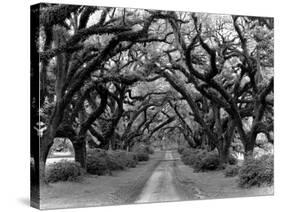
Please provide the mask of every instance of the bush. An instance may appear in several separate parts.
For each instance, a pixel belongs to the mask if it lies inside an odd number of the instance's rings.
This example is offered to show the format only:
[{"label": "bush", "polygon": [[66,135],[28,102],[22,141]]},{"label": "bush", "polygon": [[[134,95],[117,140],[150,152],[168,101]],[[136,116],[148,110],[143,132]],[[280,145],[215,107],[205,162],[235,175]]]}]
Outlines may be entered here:
[{"label": "bush", "polygon": [[99,155],[92,154],[87,157],[87,172],[91,174],[98,175],[104,175],[110,173],[110,170],[109,170],[106,157]]},{"label": "bush", "polygon": [[239,185],[240,187],[244,187],[246,188],[254,186],[271,185],[273,184],[273,155],[265,155],[257,159],[249,159],[245,161],[239,172]]},{"label": "bush", "polygon": [[136,153],[138,161],[148,161],[149,159],[149,154],[147,152],[141,151],[140,151],[136,152]]},{"label": "bush", "polygon": [[[187,147],[185,148],[179,147],[178,151],[181,152],[181,158],[184,164],[190,166],[194,168],[196,172],[203,171],[215,170],[219,168],[220,164],[220,161],[218,153],[214,151],[210,152],[206,150],[189,148]],[[230,155],[228,163],[231,165],[235,165],[237,164],[237,160],[234,156]]]},{"label": "bush", "polygon": [[231,165],[235,165],[239,162],[238,161],[231,153],[229,156],[228,163]]},{"label": "bush", "polygon": [[130,153],[125,151],[120,151],[121,150],[117,151],[113,151],[109,153],[109,164],[110,162],[113,166],[113,168],[108,167],[112,170],[118,170],[123,169],[126,167],[136,167],[137,161],[137,157],[134,153]]},{"label": "bush", "polygon": [[122,170],[128,167],[133,168],[131,167],[136,167],[138,160],[137,156],[135,153],[123,151],[122,150],[114,151],[107,151],[100,149],[92,149],[88,151],[87,165],[87,169],[88,173],[92,174],[99,175],[111,174],[111,171]]},{"label": "bush", "polygon": [[199,157],[198,152],[199,154],[198,150],[195,150],[190,148],[186,148],[182,151],[182,155],[181,158],[184,164],[187,165],[193,166],[198,159],[198,155]]},{"label": "bush", "polygon": [[214,152],[205,152],[205,151],[198,154],[196,162],[193,164],[193,168],[194,168],[196,172],[205,171],[215,170],[219,168],[220,162],[218,154]]},{"label": "bush", "polygon": [[60,160],[62,161],[51,164],[46,167],[46,178],[48,182],[67,181],[72,181],[77,179],[81,174],[81,168],[79,163],[71,161],[64,160]]},{"label": "bush", "polygon": [[154,149],[152,149],[148,146],[144,144],[140,144],[135,146],[134,145],[133,152],[134,154],[135,152],[138,161],[148,161],[149,159],[149,154],[151,154],[153,150]]},{"label": "bush", "polygon": [[236,165],[230,165],[225,168],[224,173],[225,177],[233,177],[238,175],[240,167]]},{"label": "bush", "polygon": [[102,175],[110,173],[110,171],[108,167],[107,158],[108,157],[106,151],[101,149],[90,149],[89,151],[88,149],[87,160],[87,172],[91,174],[98,175]]},{"label": "bush", "polygon": [[136,154],[132,152],[127,152],[127,162],[126,166],[130,168],[132,168],[136,167],[137,163],[138,163],[138,159]]},{"label": "bush", "polygon": [[179,146],[178,147],[178,153],[181,154],[182,154],[185,149],[188,147],[181,145]]},{"label": "bush", "polygon": [[146,150],[148,154],[154,154],[154,149],[152,147],[148,146],[146,146]]},{"label": "bush", "polygon": [[154,153],[154,149],[149,145],[142,143],[138,144],[133,147],[133,152],[144,152],[148,154],[152,154]]},{"label": "bush", "polygon": [[108,169],[111,171],[119,170],[123,170],[126,166],[126,158],[120,156],[120,154],[114,152],[112,153],[108,153],[108,155],[106,159]]}]

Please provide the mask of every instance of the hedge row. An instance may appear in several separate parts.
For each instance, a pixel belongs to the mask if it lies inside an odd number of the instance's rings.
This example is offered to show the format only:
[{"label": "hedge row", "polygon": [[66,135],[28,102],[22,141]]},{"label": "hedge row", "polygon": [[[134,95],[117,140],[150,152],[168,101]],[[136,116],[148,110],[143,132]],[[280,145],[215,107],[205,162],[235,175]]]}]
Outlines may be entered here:
[{"label": "hedge row", "polygon": [[60,162],[56,162],[47,166],[46,167],[46,180],[49,182],[66,181],[75,181],[81,174],[81,169],[80,164],[73,161],[61,160]]},{"label": "hedge row", "polygon": [[[115,151],[108,151],[101,149],[95,148],[97,149],[92,149],[88,150],[87,155],[87,171],[89,174],[100,175],[110,174],[114,171],[118,170],[122,170],[126,168],[131,168],[135,167],[139,161],[149,161],[149,155],[154,153],[153,149],[146,145],[140,145],[134,149],[134,152],[129,152],[121,150]],[[81,175],[81,171],[80,164],[75,162],[63,160],[61,161],[47,166],[46,170],[47,182],[53,182],[62,181],[75,180]]]},{"label": "hedge row", "polygon": [[[184,147],[180,147],[178,150],[179,153],[181,153],[181,158],[184,164],[190,166],[194,168],[194,171],[198,172],[205,171],[216,170],[221,167],[220,166],[220,162],[218,153],[214,151],[209,152],[206,150],[199,149],[195,149]],[[238,162],[237,161],[232,155],[229,159],[229,164],[234,165]]]},{"label": "hedge row", "polygon": [[93,149],[88,152],[87,163],[87,172],[91,174],[99,175],[110,174],[112,170],[113,171],[118,170],[122,170],[128,167],[131,168],[136,167],[138,160],[137,154],[135,153],[123,151],[107,151],[100,149]]},{"label": "hedge row", "polygon": [[242,187],[246,188],[254,186],[273,185],[274,177],[274,172],[273,155],[265,155],[261,157],[256,159],[250,159],[246,160],[240,169],[238,176],[239,178],[239,186]]},{"label": "hedge row", "polygon": [[212,170],[216,170],[218,168],[220,163],[218,155],[214,152],[208,152],[205,150],[201,150],[195,149],[187,148],[182,151],[182,155],[181,158],[184,164],[193,167],[196,172]]},{"label": "hedge row", "polygon": [[[254,186],[269,186],[273,185],[274,179],[274,172],[273,155],[269,154],[258,158],[247,159],[242,166],[237,166],[237,160],[232,155],[229,159],[229,164],[225,167],[224,172],[225,177],[231,177],[238,176],[238,185],[241,187],[246,188]],[[189,148],[182,148],[182,147],[177,150],[181,153],[181,158],[184,164],[188,165],[194,168],[194,171],[202,171],[215,170],[219,168],[219,155],[215,152],[208,152],[205,150],[201,150]]]}]

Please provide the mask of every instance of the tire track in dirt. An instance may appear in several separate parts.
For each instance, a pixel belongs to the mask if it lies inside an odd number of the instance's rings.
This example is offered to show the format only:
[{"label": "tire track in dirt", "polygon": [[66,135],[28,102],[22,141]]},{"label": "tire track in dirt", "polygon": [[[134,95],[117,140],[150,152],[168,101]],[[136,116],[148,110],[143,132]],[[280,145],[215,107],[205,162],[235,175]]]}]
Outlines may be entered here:
[{"label": "tire track in dirt", "polygon": [[139,197],[135,202],[136,203],[148,203],[155,202],[174,201],[178,201],[182,200],[182,198],[178,193],[176,187],[175,189],[174,180],[174,175],[173,164],[175,159],[172,153],[172,151],[166,151],[165,154],[164,160],[158,165],[151,176],[148,180],[143,189]]}]

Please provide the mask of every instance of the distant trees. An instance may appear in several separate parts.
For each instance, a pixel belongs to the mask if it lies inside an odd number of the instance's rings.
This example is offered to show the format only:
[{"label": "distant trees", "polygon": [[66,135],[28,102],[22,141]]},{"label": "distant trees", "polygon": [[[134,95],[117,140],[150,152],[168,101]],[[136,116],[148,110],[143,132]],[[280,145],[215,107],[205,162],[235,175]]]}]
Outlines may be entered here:
[{"label": "distant trees", "polygon": [[[86,144],[89,137],[91,145],[106,149],[114,149],[118,148],[129,149],[138,141],[150,143],[151,138],[168,133],[182,134],[192,148],[205,146],[211,149],[217,148],[223,164],[228,160],[229,148],[235,136],[242,141],[247,156],[252,154],[258,132],[268,135],[269,142],[274,142],[270,132],[273,128],[273,24],[271,19],[267,18],[210,15],[130,9],[64,5],[44,4],[40,10],[40,24],[37,49],[40,56],[40,116],[46,127],[40,143],[40,161],[43,168],[55,137],[67,137],[72,141],[75,152],[75,160],[86,168]],[[250,128],[245,129],[245,118],[251,119]]]}]

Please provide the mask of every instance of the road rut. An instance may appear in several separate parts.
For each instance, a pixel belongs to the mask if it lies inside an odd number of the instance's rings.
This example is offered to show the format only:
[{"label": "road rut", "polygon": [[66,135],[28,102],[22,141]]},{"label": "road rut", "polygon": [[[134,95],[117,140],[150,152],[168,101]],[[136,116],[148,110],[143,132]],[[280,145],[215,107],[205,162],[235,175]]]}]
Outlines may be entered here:
[{"label": "road rut", "polygon": [[145,185],[139,197],[136,201],[136,203],[160,202],[169,201],[178,201],[182,200],[181,196],[178,193],[174,184],[174,175],[173,168],[174,160],[178,159],[173,157],[172,151],[166,151],[164,159],[156,168],[151,176]]}]

